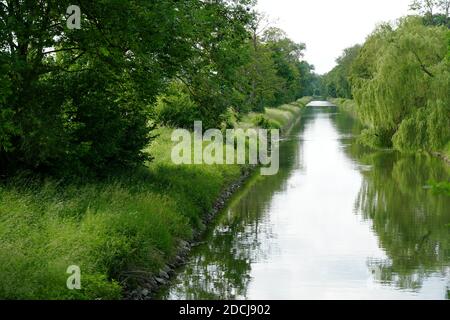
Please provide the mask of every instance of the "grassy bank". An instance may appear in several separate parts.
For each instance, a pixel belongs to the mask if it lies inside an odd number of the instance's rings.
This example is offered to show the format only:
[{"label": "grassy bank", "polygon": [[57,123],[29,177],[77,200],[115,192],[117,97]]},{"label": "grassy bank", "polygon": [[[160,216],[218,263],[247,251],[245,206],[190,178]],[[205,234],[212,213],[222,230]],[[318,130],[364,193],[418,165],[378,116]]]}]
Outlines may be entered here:
[{"label": "grassy bank", "polygon": [[352,100],[341,98],[333,98],[329,99],[329,101],[337,106],[342,110],[349,114],[354,118],[358,119],[357,112],[357,108],[356,104],[354,100]]},{"label": "grassy bank", "polygon": [[[124,286],[136,284],[157,273],[176,255],[179,242],[191,240],[195,232],[204,229],[203,216],[212,210],[215,202],[223,190],[241,176],[244,166],[234,165],[219,165],[175,166],[170,159],[172,145],[170,128],[160,128],[158,137],[149,149],[156,161],[130,174],[123,174],[101,181],[63,182],[50,179],[33,180],[16,177],[0,184],[0,299],[121,299]],[[263,116],[283,128],[289,125],[299,114],[304,102],[300,101],[294,105],[284,106],[279,109],[268,109],[265,115],[251,115],[237,126],[255,126],[251,119]],[[65,284],[69,275],[65,272],[70,264],[81,267],[82,290],[68,290]]]},{"label": "grassy bank", "polygon": [[279,129],[283,132],[288,130],[293,121],[298,117],[302,109],[313,99],[310,97],[305,97],[300,99],[295,102],[281,106],[277,108],[266,108],[264,114],[258,113],[251,113],[245,116],[240,120],[236,127],[242,128],[261,127],[268,128]]},{"label": "grassy bank", "polygon": [[[359,119],[357,112],[357,106],[355,101],[353,100],[346,99],[340,98],[330,98],[329,101],[339,107],[339,108],[347,113],[356,119]],[[443,149],[438,151],[432,152],[434,154],[442,158],[448,162],[450,162],[450,141]]]}]

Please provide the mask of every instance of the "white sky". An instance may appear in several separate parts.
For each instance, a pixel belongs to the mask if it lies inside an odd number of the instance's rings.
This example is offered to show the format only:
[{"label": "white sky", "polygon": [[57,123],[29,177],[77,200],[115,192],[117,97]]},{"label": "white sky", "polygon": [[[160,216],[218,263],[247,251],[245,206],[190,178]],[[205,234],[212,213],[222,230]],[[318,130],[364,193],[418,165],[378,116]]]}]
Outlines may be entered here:
[{"label": "white sky", "polygon": [[378,23],[395,20],[408,14],[408,10],[411,0],[258,0],[259,11],[266,13],[274,23],[274,25],[284,30],[293,41],[306,43],[307,47],[305,59],[316,67],[316,72],[322,74],[331,70],[335,65],[335,59],[340,56],[344,49],[358,43],[363,43],[365,39],[374,29]]}]

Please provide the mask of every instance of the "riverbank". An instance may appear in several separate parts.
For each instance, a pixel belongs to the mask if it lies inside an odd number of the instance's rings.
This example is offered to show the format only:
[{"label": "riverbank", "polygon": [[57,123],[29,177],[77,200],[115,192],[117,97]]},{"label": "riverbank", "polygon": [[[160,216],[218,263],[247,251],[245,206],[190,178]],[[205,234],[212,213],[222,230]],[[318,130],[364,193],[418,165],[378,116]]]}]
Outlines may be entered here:
[{"label": "riverbank", "polygon": [[[246,183],[248,179],[254,172],[257,166],[251,166],[247,165],[242,167],[241,176],[235,181],[229,184],[218,196],[211,210],[206,213],[202,219],[202,228],[193,230],[193,237],[187,240],[181,240],[177,249],[177,253],[159,272],[153,274],[137,287],[130,290],[125,289],[125,299],[132,300],[146,300],[153,299],[155,294],[165,285],[171,281],[172,277],[176,275],[176,270],[185,264],[189,258],[189,254],[192,248],[196,246],[200,242],[205,230],[220,211],[226,206],[227,202],[234,194],[239,189]],[[277,108],[266,108],[265,113],[252,113],[246,116],[234,126],[238,128],[246,129],[258,127],[261,123],[263,128],[271,128],[280,129],[282,135],[287,134],[300,119],[301,112],[312,99],[308,96],[290,104],[284,105]]]},{"label": "riverbank", "polygon": [[[192,250],[187,264],[178,270],[176,277],[155,296],[160,300],[228,300],[293,299],[376,299],[444,299],[447,285],[449,259],[448,226],[450,222],[450,200],[426,186],[429,180],[447,180],[450,170],[438,159],[424,155],[414,155],[369,149],[355,142],[362,126],[341,110],[331,107],[314,107],[314,103],[302,113],[300,122],[280,145],[281,160],[279,174],[262,178],[255,175],[249,179],[211,224],[199,244]],[[446,186],[438,184],[439,189],[447,190]]]},{"label": "riverbank", "polygon": [[[333,98],[329,99],[329,101],[337,106],[342,110],[348,114],[355,119],[359,120],[359,118],[357,114],[357,106],[355,101],[354,100],[339,98]],[[433,155],[440,158],[446,162],[450,164],[450,140],[443,150],[428,152]]]},{"label": "riverbank", "polygon": [[[195,240],[205,229],[208,222],[223,206],[225,202],[250,174],[251,168],[247,166],[223,165],[175,166],[170,159],[172,142],[170,128],[161,128],[150,150],[155,159],[152,163],[129,174],[123,174],[100,181],[63,182],[51,179],[35,181],[18,177],[0,184],[0,297],[4,299],[99,299],[148,298],[154,290],[168,279],[173,269],[183,261]],[[308,99],[303,99],[291,105],[269,110],[264,116],[273,126],[277,123],[283,128],[289,127],[293,120],[297,119]],[[66,271],[71,264],[81,268],[81,290],[68,290],[65,284],[69,275]],[[251,116],[236,126],[255,126]]]}]

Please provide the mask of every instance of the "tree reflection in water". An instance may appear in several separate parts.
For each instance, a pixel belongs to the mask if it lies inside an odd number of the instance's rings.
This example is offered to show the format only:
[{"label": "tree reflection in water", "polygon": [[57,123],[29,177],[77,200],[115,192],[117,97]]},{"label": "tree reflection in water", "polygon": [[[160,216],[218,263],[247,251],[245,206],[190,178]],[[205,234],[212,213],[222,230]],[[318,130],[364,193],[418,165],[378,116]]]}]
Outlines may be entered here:
[{"label": "tree reflection in water", "polygon": [[[255,175],[232,200],[226,211],[216,218],[214,230],[210,230],[205,237],[203,244],[194,249],[192,253],[192,259],[183,271],[171,286],[170,290],[163,292],[162,298],[177,299],[237,299],[246,298],[252,264],[265,259],[268,253],[261,250],[278,250],[272,246],[270,240],[273,236],[270,223],[269,206],[275,192],[286,192],[287,182],[292,172],[299,167],[301,154],[297,135],[284,137],[280,147],[282,156],[280,160],[280,172],[274,176],[261,177]],[[292,129],[293,134],[301,131],[312,117],[304,117],[304,119]],[[262,241],[265,245],[261,246]]]},{"label": "tree reflection in water", "polygon": [[[282,144],[280,170],[278,175],[270,177],[254,177],[233,200],[227,211],[220,215],[204,239],[205,243],[196,248],[189,263],[161,297],[173,299],[234,299],[247,298],[253,265],[277,256],[279,250],[273,229],[275,219],[270,213],[274,196],[289,192],[287,183],[295,171],[302,165],[303,149],[298,133],[320,114],[327,112],[339,135],[340,146],[361,176],[361,189],[350,199],[355,201],[354,212],[370,223],[372,230],[387,259],[367,259],[367,266],[376,282],[390,288],[418,292],[426,279],[433,275],[440,279],[449,279],[450,253],[450,198],[443,195],[436,195],[426,188],[427,180],[443,181],[450,178],[449,168],[440,160],[423,155],[403,155],[390,151],[372,151],[356,143],[356,138],[361,131],[361,125],[348,116],[333,109],[312,110],[306,112],[301,123],[293,135]],[[321,206],[320,197],[317,201],[317,206]]]},{"label": "tree reflection in water", "polygon": [[[433,273],[441,273],[443,277],[449,276],[450,252],[450,229],[448,225],[450,221],[450,198],[444,195],[435,195],[426,186],[429,180],[440,181],[449,179],[448,167],[440,160],[424,155],[401,155],[395,152],[369,150],[353,142],[344,149],[348,155],[364,168],[370,167],[370,170],[361,170],[363,182],[355,204],[355,211],[361,215],[364,219],[372,221],[372,227],[378,238],[380,245],[385,251],[388,259],[384,261],[376,260],[368,260],[368,266],[374,276],[381,283],[394,286],[400,289],[406,289],[416,291],[422,287],[423,281]],[[353,122],[351,131],[358,132],[360,126],[344,114],[338,114],[335,122],[340,132],[349,130],[349,126]]]}]

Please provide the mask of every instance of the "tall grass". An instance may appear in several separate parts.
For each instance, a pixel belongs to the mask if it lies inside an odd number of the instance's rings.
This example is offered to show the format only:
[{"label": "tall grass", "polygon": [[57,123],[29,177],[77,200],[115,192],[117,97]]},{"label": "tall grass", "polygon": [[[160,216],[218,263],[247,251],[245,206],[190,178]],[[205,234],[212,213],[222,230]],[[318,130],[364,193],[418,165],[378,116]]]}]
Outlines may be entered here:
[{"label": "tall grass", "polygon": [[310,97],[300,99],[292,104],[283,105],[277,108],[266,108],[264,113],[251,113],[243,117],[239,123],[238,122],[238,127],[246,129],[246,128],[257,127],[263,127],[267,129],[271,128],[276,129],[284,129],[290,125],[299,115],[304,107],[312,100]]},{"label": "tall grass", "polygon": [[[101,181],[75,182],[16,178],[0,183],[0,299],[121,299],[125,285],[132,285],[157,273],[176,255],[178,241],[192,239],[194,232],[205,228],[202,222],[205,214],[210,211],[223,189],[241,176],[244,167],[237,165],[173,165],[171,159],[171,130],[164,128],[159,130],[159,135],[150,148],[155,161],[132,173],[122,174]],[[268,109],[265,117],[282,127],[289,124],[300,111],[297,106],[284,106],[278,109]],[[72,265],[81,267],[81,290],[70,290],[66,288],[67,268]],[[252,119],[255,115],[249,115],[242,126],[254,126]]]},{"label": "tall grass", "polygon": [[[62,184],[55,181],[10,181],[0,186],[0,299],[119,299],[122,295],[122,287],[126,281],[137,280],[136,273],[144,277],[157,272],[175,255],[178,241],[192,239],[193,231],[202,228],[202,217],[213,205],[223,188],[241,175],[241,168],[235,165],[195,166],[176,166],[171,164],[170,157],[171,146],[169,129],[162,130],[158,139],[151,149],[157,160],[148,167],[127,176],[116,177],[105,181],[80,184]],[[82,274],[82,289],[71,291],[66,288],[66,270],[71,264],[80,266]]]}]

